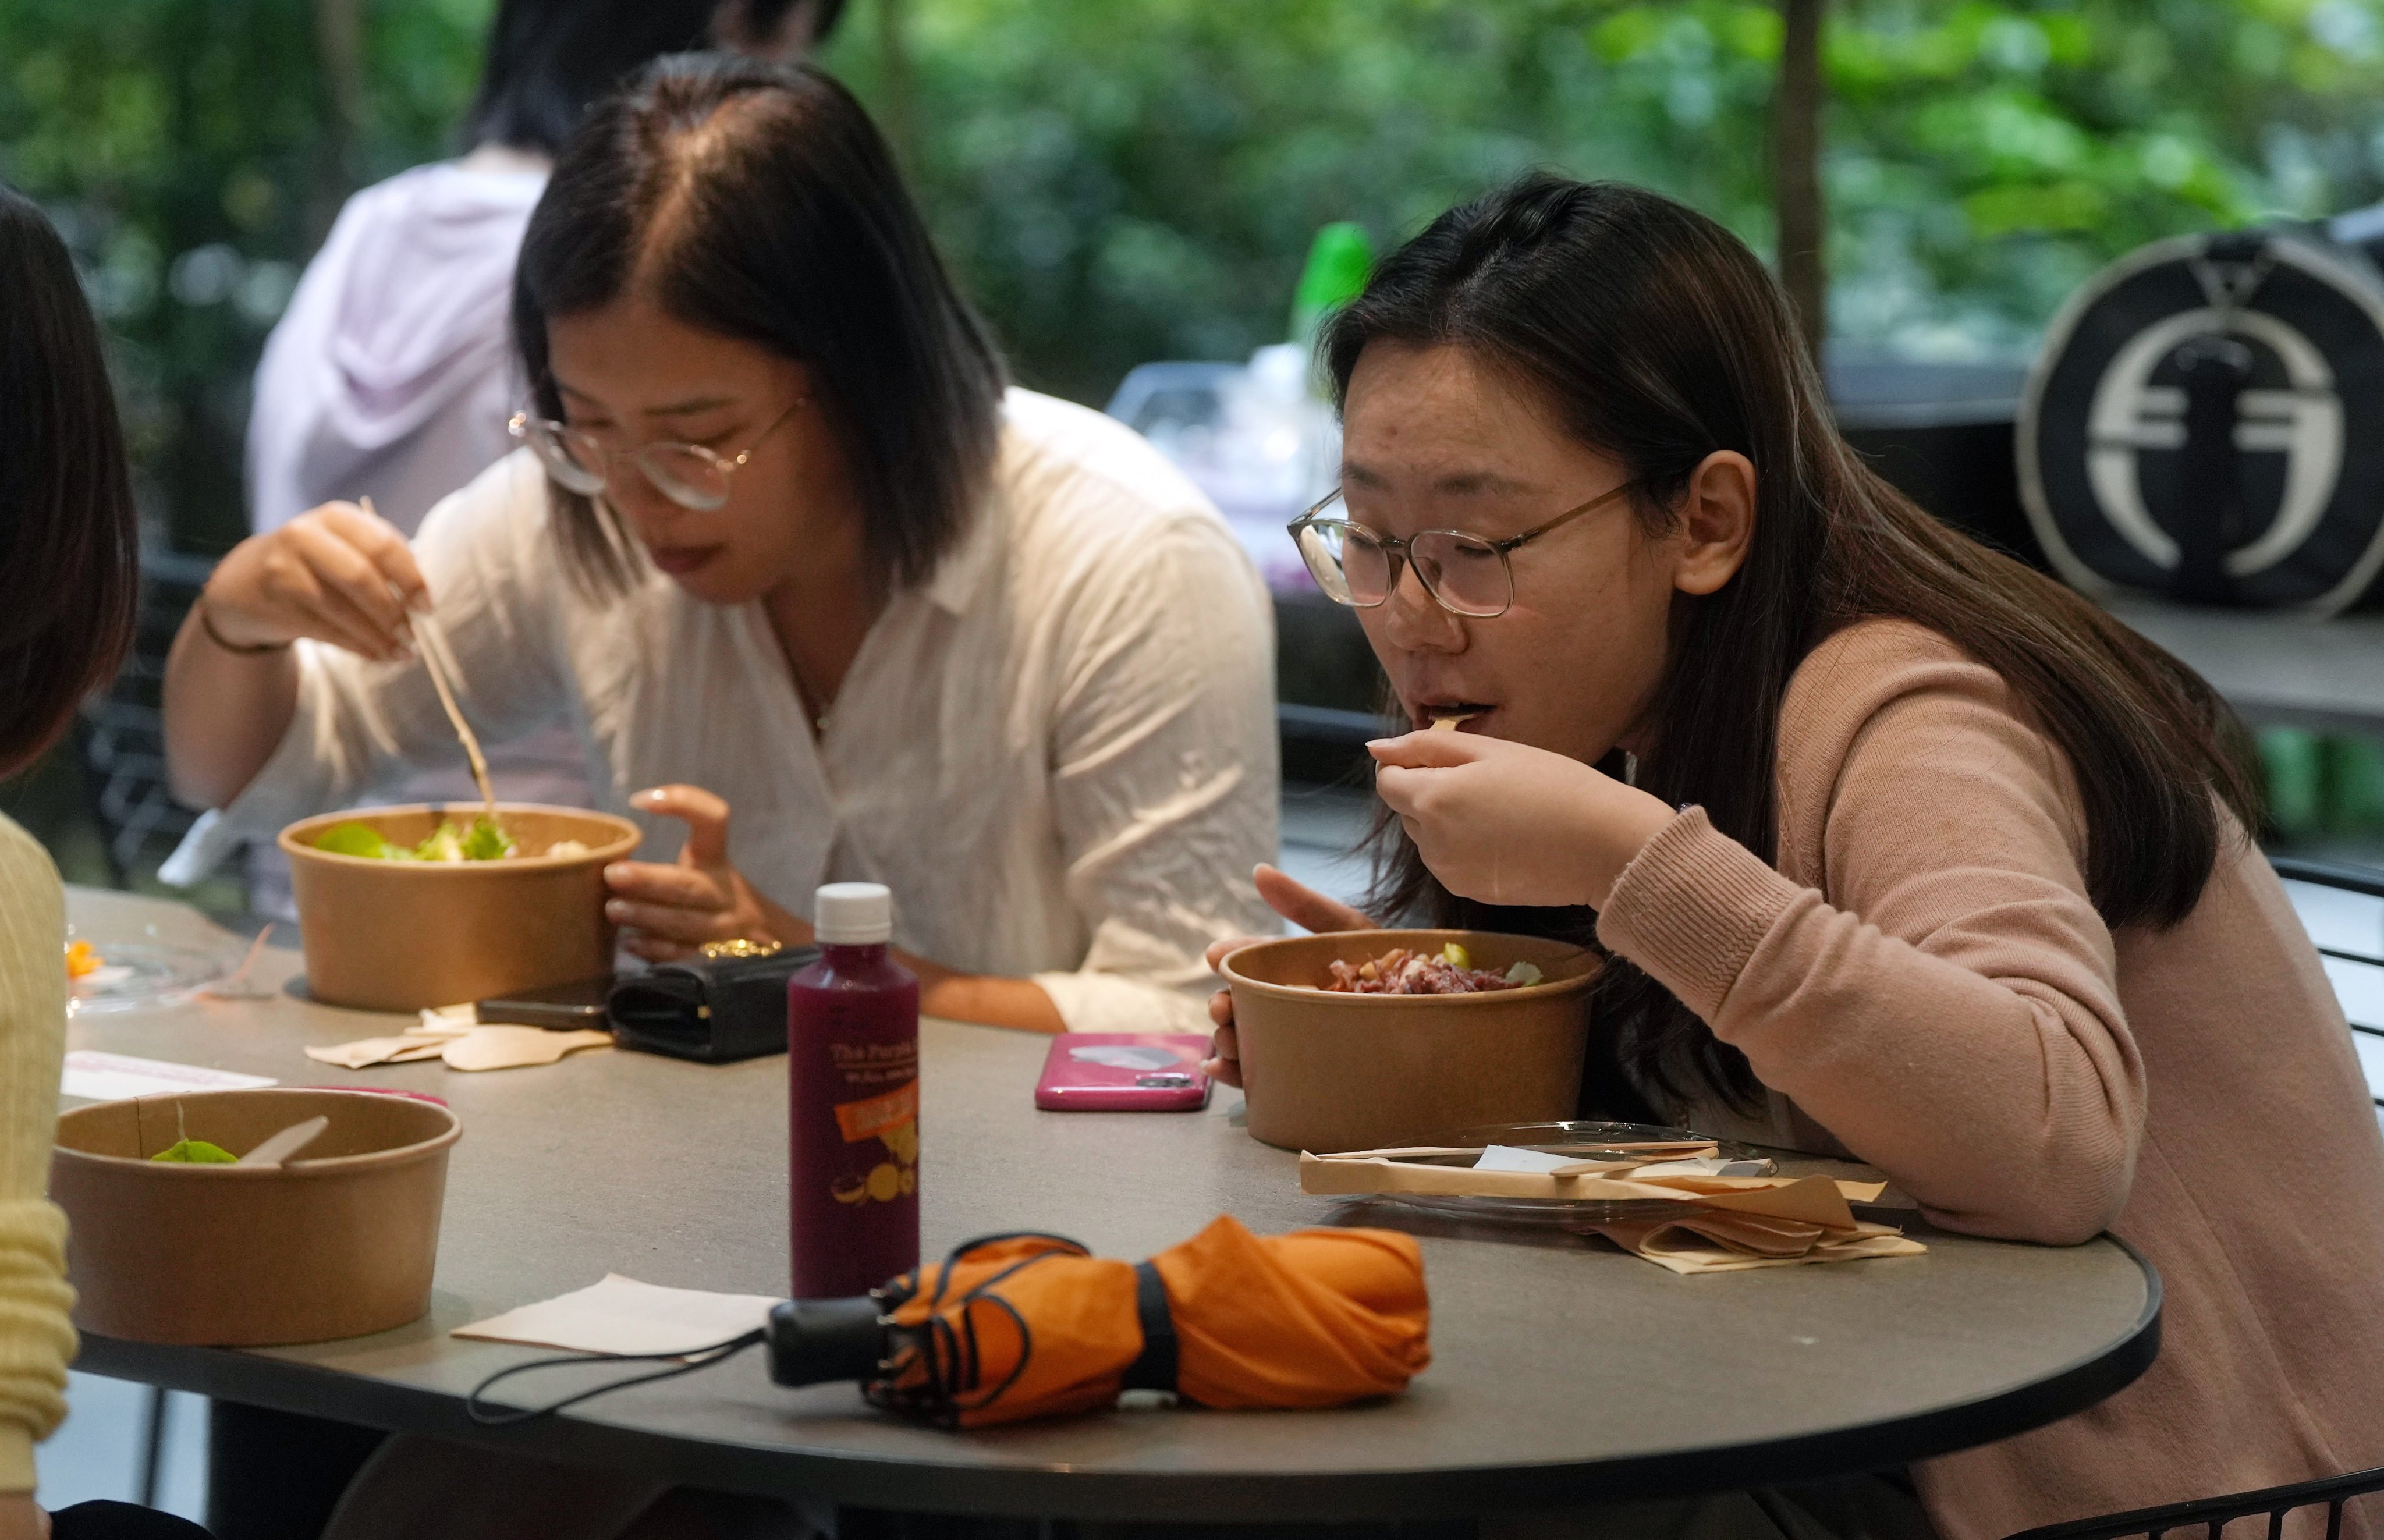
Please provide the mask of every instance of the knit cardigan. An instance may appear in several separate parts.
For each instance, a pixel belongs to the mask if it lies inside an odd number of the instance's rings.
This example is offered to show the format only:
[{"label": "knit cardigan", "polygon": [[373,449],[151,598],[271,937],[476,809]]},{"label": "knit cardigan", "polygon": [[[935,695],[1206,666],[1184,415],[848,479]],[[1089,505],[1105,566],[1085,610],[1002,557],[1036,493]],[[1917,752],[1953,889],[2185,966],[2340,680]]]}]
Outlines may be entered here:
[{"label": "knit cardigan", "polygon": [[1793,677],[1779,726],[1778,849],[1769,863],[1686,810],[1628,865],[1598,920],[1601,941],[1662,983],[1746,1058],[1773,1099],[1772,1129],[1877,1165],[1948,1230],[2057,1246],[2109,1230],[2142,1250],[2164,1279],[2163,1348],[2146,1375],[2098,1406],[2035,1432],[1922,1463],[1915,1473],[1930,1515],[1947,1540],[1987,1540],[2038,1524],[2384,1464],[2384,1141],[2335,996],[2275,874],[2231,819],[2204,897],[2179,925],[2106,927],[2085,894],[2083,812],[2069,764],[1995,675],[1937,634],[1902,621],[1870,621],[1838,633],[1814,651]]}]

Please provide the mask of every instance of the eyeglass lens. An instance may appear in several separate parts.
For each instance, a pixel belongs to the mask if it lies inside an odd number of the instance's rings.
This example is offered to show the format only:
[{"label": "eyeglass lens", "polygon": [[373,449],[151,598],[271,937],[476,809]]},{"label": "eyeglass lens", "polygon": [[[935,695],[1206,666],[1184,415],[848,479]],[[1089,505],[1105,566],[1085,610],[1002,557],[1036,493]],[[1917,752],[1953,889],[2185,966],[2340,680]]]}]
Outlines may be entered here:
[{"label": "eyeglass lens", "polygon": [[[1504,613],[1512,601],[1509,567],[1496,547],[1482,539],[1454,531],[1436,530],[1419,533],[1408,544],[1406,556],[1429,593],[1444,607],[1461,615],[1484,618]],[[1357,607],[1373,607],[1387,601],[1396,578],[1390,551],[1361,527],[1346,521],[1343,507],[1337,501],[1320,512],[1317,522],[1303,527],[1298,539],[1303,559],[1329,599]]]},{"label": "eyeglass lens", "polygon": [[[627,456],[656,489],[673,502],[695,510],[708,510],[723,506],[727,497],[727,475],[721,462],[699,446],[671,442],[646,445]],[[583,496],[594,496],[609,486],[612,457],[603,445],[589,435],[554,422],[540,420],[529,424],[529,441],[554,478],[567,490]]]}]

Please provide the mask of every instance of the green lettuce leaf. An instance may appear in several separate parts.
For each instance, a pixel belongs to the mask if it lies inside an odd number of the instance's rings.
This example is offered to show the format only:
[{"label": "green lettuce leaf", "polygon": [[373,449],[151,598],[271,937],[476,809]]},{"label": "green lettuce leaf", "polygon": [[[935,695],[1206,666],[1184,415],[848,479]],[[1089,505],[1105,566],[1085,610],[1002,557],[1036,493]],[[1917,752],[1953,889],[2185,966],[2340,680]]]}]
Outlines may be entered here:
[{"label": "green lettuce leaf", "polygon": [[416,859],[411,850],[391,844],[376,828],[358,821],[348,821],[334,826],[316,839],[316,848],[333,853],[371,859],[398,860]]},{"label": "green lettuce leaf", "polygon": [[211,1142],[186,1137],[149,1158],[154,1161],[180,1163],[218,1164],[236,1163],[238,1158]]}]

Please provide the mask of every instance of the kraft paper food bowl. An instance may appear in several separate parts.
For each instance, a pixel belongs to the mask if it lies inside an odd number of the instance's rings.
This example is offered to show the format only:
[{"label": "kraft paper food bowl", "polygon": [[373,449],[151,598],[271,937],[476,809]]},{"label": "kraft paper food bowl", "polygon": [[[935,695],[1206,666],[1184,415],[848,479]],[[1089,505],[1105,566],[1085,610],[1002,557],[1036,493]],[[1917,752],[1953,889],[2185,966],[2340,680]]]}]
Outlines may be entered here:
[{"label": "kraft paper food bowl", "polygon": [[[1574,1116],[1590,1024],[1586,996],[1602,964],[1595,953],[1560,942],[1526,937],[1459,930],[1378,930],[1298,937],[1256,943],[1230,953],[1218,965],[1232,992],[1248,1133],[1269,1145],[1322,1153],[1395,1146],[1445,1130]],[[1358,995],[1325,992],[1331,962],[1364,962],[1397,947],[1434,954],[1450,940],[1466,947],[1475,966],[1503,971],[1521,961],[1539,967],[1544,982],[1518,989],[1451,996]]]},{"label": "kraft paper food bowl", "polygon": [[[360,1091],[260,1087],[86,1105],[60,1116],[50,1190],[69,1219],[68,1273],[78,1294],[74,1322],[88,1332],[144,1342],[236,1347],[295,1344],[366,1335],[416,1321],[428,1308],[450,1148],[462,1132],[452,1111],[423,1099]],[[329,1119],[325,1132],[279,1169],[168,1163],[148,1159],[187,1134],[240,1155],[283,1128],[319,1114]]]},{"label": "kraft paper food bowl", "polygon": [[277,843],[291,861],[309,991],[323,1003],[376,1011],[410,1012],[597,977],[613,971],[614,928],[604,917],[603,865],[633,852],[642,837],[635,825],[611,813],[500,802],[499,820],[523,848],[540,851],[559,841],[577,840],[588,848],[585,854],[453,863],[390,861],[323,852],[313,842],[336,824],[354,821],[374,827],[394,844],[416,845],[433,832],[443,816],[466,826],[480,811],[477,803],[363,809],[303,820],[281,831]]}]

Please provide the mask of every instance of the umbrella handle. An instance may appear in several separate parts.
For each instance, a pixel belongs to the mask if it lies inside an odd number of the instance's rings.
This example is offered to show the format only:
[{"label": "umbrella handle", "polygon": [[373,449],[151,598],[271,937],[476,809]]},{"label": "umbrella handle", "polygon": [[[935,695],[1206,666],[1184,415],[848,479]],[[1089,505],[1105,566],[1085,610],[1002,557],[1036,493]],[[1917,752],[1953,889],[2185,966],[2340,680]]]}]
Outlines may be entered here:
[{"label": "umbrella handle", "polygon": [[771,1380],[782,1385],[796,1386],[836,1381],[865,1381],[876,1375],[885,1354],[886,1324],[878,1301],[872,1296],[844,1298],[783,1301],[773,1307],[768,1321],[766,1339]]}]

